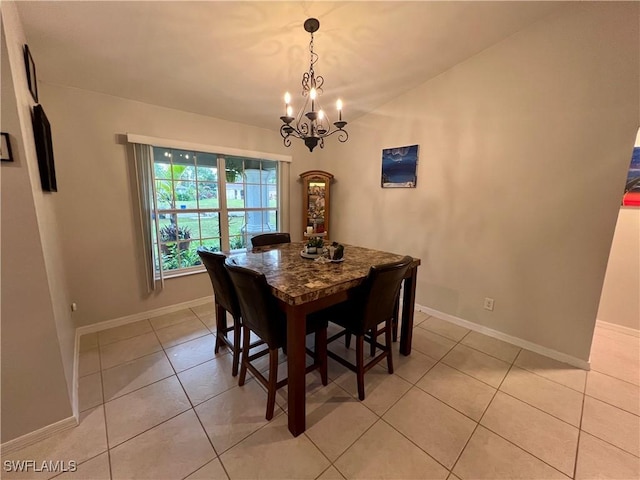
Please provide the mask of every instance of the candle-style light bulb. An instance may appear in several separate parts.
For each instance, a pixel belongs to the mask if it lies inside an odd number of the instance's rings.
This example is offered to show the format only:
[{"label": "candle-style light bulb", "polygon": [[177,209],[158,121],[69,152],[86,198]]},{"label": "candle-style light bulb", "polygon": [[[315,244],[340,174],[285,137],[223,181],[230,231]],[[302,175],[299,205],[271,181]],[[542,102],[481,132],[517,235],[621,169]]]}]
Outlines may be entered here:
[{"label": "candle-style light bulb", "polygon": [[310,93],[310,98],[313,100],[315,100],[317,95],[317,92],[315,88],[311,88]]},{"label": "candle-style light bulb", "polygon": [[285,115],[290,117],[291,116],[290,112],[291,108],[289,104],[290,104],[291,98],[289,92],[286,92],[284,96],[285,106]]},{"label": "candle-style light bulb", "polygon": [[339,121],[342,121],[342,107],[343,107],[341,99],[338,99],[336,103],[336,107],[339,113]]},{"label": "candle-style light bulb", "polygon": [[324,117],[324,113],[323,110],[319,110],[318,115],[319,122],[320,121],[322,121]]}]

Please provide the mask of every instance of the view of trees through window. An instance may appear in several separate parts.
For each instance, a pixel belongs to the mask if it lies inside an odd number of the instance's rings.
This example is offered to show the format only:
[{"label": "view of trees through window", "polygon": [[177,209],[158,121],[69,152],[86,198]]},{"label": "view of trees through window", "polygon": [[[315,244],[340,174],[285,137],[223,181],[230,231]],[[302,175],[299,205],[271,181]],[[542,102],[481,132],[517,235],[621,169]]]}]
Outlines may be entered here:
[{"label": "view of trees through window", "polygon": [[154,245],[160,247],[161,258],[157,259],[156,268],[174,272],[179,270],[192,269],[201,263],[196,251],[201,245],[213,251],[232,251],[246,248],[250,243],[250,238],[259,233],[278,230],[278,161],[154,147],[154,180],[157,228],[154,232]]}]

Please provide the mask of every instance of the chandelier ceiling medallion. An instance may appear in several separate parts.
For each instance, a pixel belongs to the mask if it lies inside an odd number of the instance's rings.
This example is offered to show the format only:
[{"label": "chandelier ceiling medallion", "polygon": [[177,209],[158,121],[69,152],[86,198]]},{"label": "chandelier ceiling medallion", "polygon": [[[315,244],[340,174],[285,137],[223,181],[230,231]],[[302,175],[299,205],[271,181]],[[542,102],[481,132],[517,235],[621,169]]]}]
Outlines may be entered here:
[{"label": "chandelier ceiling medallion", "polygon": [[309,46],[310,54],[310,62],[309,71],[304,73],[302,77],[302,95],[304,99],[304,104],[295,118],[293,114],[293,109],[291,105],[291,97],[289,93],[285,93],[285,115],[280,117],[283,123],[280,128],[280,133],[283,138],[284,145],[288,147],[291,145],[291,137],[302,139],[311,152],[319,144],[322,149],[324,145],[324,138],[337,133],[339,142],[346,142],[349,134],[344,129],[348,122],[342,120],[342,102],[339,98],[336,103],[339,119],[331,124],[327,115],[321,108],[318,97],[323,91],[324,77],[315,74],[314,67],[319,57],[314,51],[313,35],[319,28],[319,21],[314,18],[308,18],[304,24],[304,29],[312,35]]}]

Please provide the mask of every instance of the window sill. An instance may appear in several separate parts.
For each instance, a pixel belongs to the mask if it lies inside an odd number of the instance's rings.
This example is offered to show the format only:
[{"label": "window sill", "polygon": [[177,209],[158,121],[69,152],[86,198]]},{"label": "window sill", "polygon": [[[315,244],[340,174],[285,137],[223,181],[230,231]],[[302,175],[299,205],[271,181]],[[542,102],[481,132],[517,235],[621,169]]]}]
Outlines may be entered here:
[{"label": "window sill", "polygon": [[[174,272],[164,272],[164,279],[167,280],[187,276],[193,275],[195,274],[206,273],[206,269],[203,265],[199,265],[199,266]],[[156,280],[160,280],[160,278],[156,276]]]}]

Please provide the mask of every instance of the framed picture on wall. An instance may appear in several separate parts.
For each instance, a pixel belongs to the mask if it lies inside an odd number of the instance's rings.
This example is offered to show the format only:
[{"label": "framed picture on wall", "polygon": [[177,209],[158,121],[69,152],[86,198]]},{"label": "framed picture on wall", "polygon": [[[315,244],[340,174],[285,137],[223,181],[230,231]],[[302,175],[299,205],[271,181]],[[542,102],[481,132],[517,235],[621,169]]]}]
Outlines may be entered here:
[{"label": "framed picture on wall", "polygon": [[1,136],[0,153],[1,161],[5,161],[12,162],[13,160],[12,152],[10,143],[9,134],[1,131]]},{"label": "framed picture on wall", "polygon": [[28,86],[30,91],[33,98],[36,103],[38,102],[38,95],[37,84],[36,71],[35,64],[31,55],[28,45],[25,44],[23,50],[24,48],[24,58],[27,77]]},{"label": "framed picture on wall", "polygon": [[389,148],[382,151],[382,165],[381,188],[415,188],[417,181],[418,145]]},{"label": "framed picture on wall", "polygon": [[635,145],[631,157],[631,162],[629,166],[622,202],[622,206],[627,206],[640,207],[640,128],[637,133]]},{"label": "framed picture on wall", "polygon": [[32,119],[35,143],[38,162],[42,187],[44,191],[57,192],[57,184],[55,170],[52,141],[51,130],[50,124],[44,111],[41,105],[36,105],[33,110]]}]

